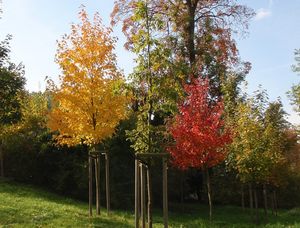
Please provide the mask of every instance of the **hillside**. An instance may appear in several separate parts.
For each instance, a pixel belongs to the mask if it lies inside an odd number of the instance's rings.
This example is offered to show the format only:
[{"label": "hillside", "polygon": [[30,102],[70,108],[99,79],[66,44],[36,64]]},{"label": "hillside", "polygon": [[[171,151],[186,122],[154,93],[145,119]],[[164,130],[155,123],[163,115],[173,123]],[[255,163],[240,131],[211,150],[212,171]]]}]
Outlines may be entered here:
[{"label": "hillside", "polygon": [[[0,180],[0,225],[6,227],[30,227],[34,226],[43,227],[86,227],[90,226],[95,227],[125,227],[134,227],[134,216],[132,211],[113,211],[112,215],[108,217],[103,207],[101,217],[94,217],[90,219],[88,216],[88,206],[86,203],[64,198],[48,192],[31,187],[7,181]],[[214,207],[214,222],[209,225],[207,218],[207,210],[206,206],[185,205],[183,209],[180,205],[170,205],[171,211],[176,209],[177,213],[170,211],[170,227],[250,227],[254,225],[250,223],[249,212],[242,212],[240,208],[227,206],[219,207]],[[300,227],[300,209],[293,209],[291,210],[281,211],[278,217],[269,215],[269,220],[267,224],[262,223],[261,227]],[[162,227],[162,219],[160,216],[160,211],[155,211],[154,223],[154,227]]]}]

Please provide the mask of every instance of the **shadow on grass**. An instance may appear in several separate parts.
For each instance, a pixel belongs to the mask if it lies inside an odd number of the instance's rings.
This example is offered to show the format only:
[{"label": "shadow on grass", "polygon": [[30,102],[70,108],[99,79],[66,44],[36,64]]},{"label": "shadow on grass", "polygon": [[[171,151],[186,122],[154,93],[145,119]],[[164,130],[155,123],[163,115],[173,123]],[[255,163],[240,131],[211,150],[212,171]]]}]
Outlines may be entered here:
[{"label": "shadow on grass", "polygon": [[[107,216],[104,209],[101,216],[88,217],[88,208],[87,203],[65,198],[45,191],[37,188],[0,179],[0,195],[2,192],[2,197],[11,197],[11,199],[4,199],[0,200],[0,224],[5,225],[23,224],[44,225],[54,225],[64,226],[83,227],[89,226],[96,227],[104,227],[125,228],[134,227],[133,223],[134,219],[133,212],[123,211],[113,211],[112,216]],[[244,211],[240,207],[226,206],[215,206],[213,209],[213,219],[211,223],[208,218],[208,206],[197,204],[169,204],[169,221],[170,227],[194,228],[207,227],[254,227],[256,226],[251,219],[249,208]],[[277,217],[269,213],[267,222],[265,219],[263,210],[259,210],[260,223],[257,227],[300,227],[300,207],[288,210],[280,210]],[[162,227],[163,221],[162,210],[154,210],[154,227]],[[26,204],[21,209],[18,201],[26,200]],[[10,202],[12,198],[16,202]],[[7,206],[2,204],[6,202]]]},{"label": "shadow on grass", "polygon": [[16,197],[22,197],[33,198],[39,200],[48,200],[55,203],[59,204],[70,205],[74,206],[75,204],[73,203],[85,205],[85,203],[81,201],[64,197],[51,192],[47,192],[47,190],[45,189],[40,188],[36,186],[20,183],[15,182],[5,178],[0,178],[0,193],[7,193]]},{"label": "shadow on grass", "polygon": [[296,208],[289,210],[280,210],[278,216],[273,215],[269,213],[266,220],[263,209],[259,209],[259,223],[260,224],[256,225],[251,218],[251,212],[248,208],[243,211],[241,207],[227,206],[215,206],[213,209],[213,215],[212,222],[209,221],[208,212],[208,206],[205,205],[187,204],[182,205],[178,204],[170,204],[170,211],[169,215],[170,219],[170,224],[174,227],[192,227],[190,228],[197,227],[256,227],[300,227],[300,209]]},{"label": "shadow on grass", "polygon": [[105,212],[98,216],[94,215],[91,219],[88,215],[88,206],[86,203],[64,198],[51,193],[48,193],[40,189],[26,185],[15,183],[11,181],[2,179],[0,182],[0,225],[13,226],[46,226],[48,225],[56,227],[113,227],[115,228],[122,227],[126,228],[133,227],[130,223],[131,218],[129,213],[116,211],[116,213],[113,212],[111,216],[107,216]]}]

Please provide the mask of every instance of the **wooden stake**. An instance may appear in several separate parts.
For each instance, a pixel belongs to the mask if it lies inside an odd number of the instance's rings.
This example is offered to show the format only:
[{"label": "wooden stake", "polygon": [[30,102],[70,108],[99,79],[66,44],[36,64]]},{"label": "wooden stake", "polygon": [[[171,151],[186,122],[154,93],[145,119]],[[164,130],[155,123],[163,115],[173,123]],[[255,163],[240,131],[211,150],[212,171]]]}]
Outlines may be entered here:
[{"label": "wooden stake", "polygon": [[253,221],[253,194],[251,193],[253,193],[252,189],[252,185],[253,184],[249,183],[249,204],[250,208],[251,218]]},{"label": "wooden stake", "polygon": [[168,200],[167,183],[167,161],[164,157],[162,160],[163,170],[163,212],[164,228],[168,228]]},{"label": "wooden stake", "polygon": [[257,226],[259,222],[258,219],[259,221],[258,214],[258,205],[257,192],[257,188],[255,185],[254,190],[254,196],[255,210],[255,214],[256,222]]},{"label": "wooden stake", "polygon": [[4,158],[3,151],[0,144],[0,155],[1,169],[1,176],[3,179],[4,175]]},{"label": "wooden stake", "polygon": [[140,165],[140,186],[141,196],[140,194],[141,200],[140,204],[141,206],[141,216],[142,224],[142,228],[145,228],[145,202],[146,204],[145,197],[145,177],[144,166],[141,162]]},{"label": "wooden stake", "polygon": [[147,168],[147,182],[148,198],[148,228],[152,228],[152,179],[151,170],[150,161]]},{"label": "wooden stake", "polygon": [[96,211],[97,215],[100,215],[100,155],[96,155],[96,158],[94,158],[95,166],[95,174],[96,190]]},{"label": "wooden stake", "polygon": [[140,205],[139,198],[139,179],[140,181],[139,175],[140,177],[139,172],[139,163],[138,159],[135,159],[135,228],[139,228],[139,203]]},{"label": "wooden stake", "polygon": [[93,163],[92,165],[92,158],[90,154],[89,157],[89,216],[92,216],[92,201],[93,203],[92,194],[93,194],[92,187],[92,177],[93,179],[92,167]]},{"label": "wooden stake", "polygon": [[109,156],[106,152],[105,155],[106,162],[105,164],[106,166],[106,199],[107,213],[109,216],[110,212],[110,191],[109,176]]},{"label": "wooden stake", "polygon": [[267,222],[267,212],[268,208],[267,197],[267,189],[266,184],[263,184],[263,191],[264,205],[265,218]]},{"label": "wooden stake", "polygon": [[275,213],[276,217],[278,214],[278,203],[276,194],[276,190],[274,189],[273,193],[274,199]]},{"label": "wooden stake", "polygon": [[241,203],[243,211],[245,210],[245,199],[244,188],[244,184],[241,184]]},{"label": "wooden stake", "polygon": [[206,175],[207,191],[208,196],[209,208],[209,218],[211,222],[212,219],[212,203],[211,190],[211,186],[209,172],[208,168],[205,168]]}]

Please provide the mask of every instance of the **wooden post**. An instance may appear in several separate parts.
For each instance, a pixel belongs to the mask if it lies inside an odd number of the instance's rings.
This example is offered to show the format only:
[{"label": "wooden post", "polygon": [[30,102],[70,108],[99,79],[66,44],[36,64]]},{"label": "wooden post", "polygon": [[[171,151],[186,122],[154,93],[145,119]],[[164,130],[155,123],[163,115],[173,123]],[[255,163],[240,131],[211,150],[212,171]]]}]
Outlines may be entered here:
[{"label": "wooden post", "polygon": [[265,182],[263,185],[263,191],[264,205],[265,218],[267,222],[267,212],[268,208],[267,197],[267,188]]},{"label": "wooden post", "polygon": [[3,151],[0,143],[0,161],[1,165],[0,163],[1,167],[1,176],[3,179],[4,175],[4,156]]},{"label": "wooden post", "polygon": [[[141,177],[145,175],[140,175],[139,171],[139,159],[145,162],[151,158],[158,158],[162,159],[163,183],[163,210],[164,228],[168,228],[168,205],[167,182],[167,159],[170,154],[164,153],[136,153],[135,156],[135,228],[139,228],[139,212],[144,215],[140,216],[144,222],[145,207],[145,203],[144,205],[145,199],[145,185],[145,179]],[[148,228],[152,228],[152,203],[151,188],[152,190],[151,183],[151,170],[150,165],[147,170],[148,202]],[[142,167],[140,171],[144,173],[144,169]],[[139,181],[143,182],[142,185]],[[142,196],[138,195],[142,193]],[[138,207],[141,206],[141,208]],[[144,228],[144,224],[143,225]]]},{"label": "wooden post", "polygon": [[274,215],[274,199],[273,192],[270,193],[272,193],[271,196],[271,205],[272,215]]},{"label": "wooden post", "polygon": [[140,178],[138,177],[140,177],[139,172],[139,162],[137,158],[135,158],[135,228],[139,228],[139,203],[140,205],[139,198],[139,182]]},{"label": "wooden post", "polygon": [[274,188],[273,195],[274,199],[275,213],[276,217],[278,214],[278,203],[276,194],[276,190]]},{"label": "wooden post", "polygon": [[244,185],[242,182],[241,187],[241,205],[244,212],[245,209],[245,198],[244,189]]},{"label": "wooden post", "polygon": [[141,201],[140,203],[141,207],[141,216],[142,224],[142,228],[145,228],[145,202],[146,204],[145,195],[145,169],[143,164],[141,162],[140,165],[140,189],[141,195],[140,193]]},{"label": "wooden post", "polygon": [[92,165],[92,158],[90,153],[89,156],[89,216],[92,216],[92,204],[93,200],[92,197],[93,193],[92,188],[92,177],[93,179],[92,167],[93,163]]},{"label": "wooden post", "polygon": [[254,196],[255,210],[255,216],[256,224],[260,223],[259,222],[258,213],[258,206],[257,191],[257,187],[255,184],[254,189]]},{"label": "wooden post", "polygon": [[98,153],[94,159],[95,165],[95,171],[96,193],[96,211],[97,215],[100,215],[100,153],[98,156]]},{"label": "wooden post", "polygon": [[163,212],[164,228],[167,228],[168,226],[168,202],[167,185],[167,162],[166,158],[164,158],[162,159],[163,167]]},{"label": "wooden post", "polygon": [[148,228],[152,228],[152,178],[150,162],[148,163],[147,172],[147,182],[148,198],[148,206],[147,204],[148,208]]},{"label": "wooden post", "polygon": [[109,157],[108,153],[105,153],[105,157],[106,161],[105,166],[106,164],[106,199],[107,213],[109,216],[110,212],[110,192],[109,177]]},{"label": "wooden post", "polygon": [[253,221],[253,196],[252,183],[249,183],[249,204],[250,208],[251,218]]},{"label": "wooden post", "polygon": [[212,219],[212,203],[211,190],[211,186],[209,172],[208,168],[205,168],[206,175],[207,191],[208,195],[209,207],[209,218],[211,222]]}]

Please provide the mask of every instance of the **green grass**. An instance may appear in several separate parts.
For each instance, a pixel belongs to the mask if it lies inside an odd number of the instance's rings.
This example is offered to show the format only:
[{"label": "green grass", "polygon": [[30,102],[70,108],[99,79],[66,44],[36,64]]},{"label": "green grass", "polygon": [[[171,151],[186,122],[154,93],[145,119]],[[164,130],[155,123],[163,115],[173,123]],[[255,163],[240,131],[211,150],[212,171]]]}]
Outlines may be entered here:
[{"label": "green grass", "polygon": [[[134,216],[132,211],[113,211],[111,215],[107,216],[103,207],[101,216],[88,217],[88,205],[85,203],[69,199],[31,187],[3,180],[0,180],[0,227],[115,227],[134,227]],[[189,228],[210,227],[255,227],[250,221],[249,211],[242,211],[240,207],[224,206],[218,206],[214,207],[214,216],[212,224],[208,220],[208,212],[206,206],[196,205],[170,205],[169,222],[171,227],[185,227]],[[262,211],[260,212],[261,220],[260,227],[300,227],[300,208],[288,210],[281,210],[278,217],[269,215],[268,222],[263,221]],[[154,214],[154,227],[163,227],[162,220],[161,211],[155,209]]]}]

